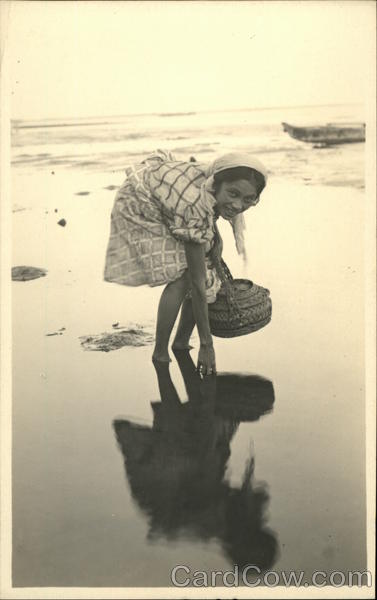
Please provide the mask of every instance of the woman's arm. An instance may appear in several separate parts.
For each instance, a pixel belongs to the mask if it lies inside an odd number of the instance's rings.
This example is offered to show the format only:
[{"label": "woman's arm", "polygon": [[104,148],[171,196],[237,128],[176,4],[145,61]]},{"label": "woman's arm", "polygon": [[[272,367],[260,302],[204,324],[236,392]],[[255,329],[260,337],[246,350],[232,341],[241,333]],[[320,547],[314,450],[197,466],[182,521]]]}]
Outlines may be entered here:
[{"label": "woman's arm", "polygon": [[202,374],[205,375],[211,372],[216,372],[215,356],[209,322],[207,301],[206,296],[206,277],[205,254],[204,245],[193,242],[185,242],[185,250],[192,295],[192,302],[194,315],[198,330],[200,341],[200,347],[198,359],[198,366],[202,366]]}]

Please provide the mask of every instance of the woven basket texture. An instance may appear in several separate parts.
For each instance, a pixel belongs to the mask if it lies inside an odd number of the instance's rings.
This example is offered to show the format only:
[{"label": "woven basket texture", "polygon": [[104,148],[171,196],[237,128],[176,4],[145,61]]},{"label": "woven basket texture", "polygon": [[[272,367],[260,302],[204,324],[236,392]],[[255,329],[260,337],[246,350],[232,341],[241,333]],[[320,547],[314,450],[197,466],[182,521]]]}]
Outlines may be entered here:
[{"label": "woven basket texture", "polygon": [[223,283],[215,302],[209,305],[209,317],[211,332],[214,336],[226,338],[241,336],[251,333],[260,329],[270,322],[272,313],[272,306],[269,290],[245,279],[233,279],[231,273],[223,260],[216,267]]}]

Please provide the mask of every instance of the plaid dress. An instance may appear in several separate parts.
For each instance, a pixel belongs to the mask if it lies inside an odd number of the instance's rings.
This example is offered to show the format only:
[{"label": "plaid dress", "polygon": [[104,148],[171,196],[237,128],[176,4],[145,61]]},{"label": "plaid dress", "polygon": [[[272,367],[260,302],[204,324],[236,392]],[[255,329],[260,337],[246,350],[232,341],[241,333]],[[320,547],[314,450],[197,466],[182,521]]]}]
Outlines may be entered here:
[{"label": "plaid dress", "polygon": [[206,256],[206,279],[207,301],[214,302],[221,283],[208,255],[213,245],[215,232],[214,197],[210,194],[202,192],[202,184],[206,181],[205,167],[199,163],[175,161],[170,153],[157,151],[142,162],[126,169],[127,178],[117,193],[111,216],[111,231],[107,250],[104,277],[105,281],[132,286],[146,285],[157,286],[171,282],[181,277],[187,267],[184,242],[191,241],[204,245]]}]

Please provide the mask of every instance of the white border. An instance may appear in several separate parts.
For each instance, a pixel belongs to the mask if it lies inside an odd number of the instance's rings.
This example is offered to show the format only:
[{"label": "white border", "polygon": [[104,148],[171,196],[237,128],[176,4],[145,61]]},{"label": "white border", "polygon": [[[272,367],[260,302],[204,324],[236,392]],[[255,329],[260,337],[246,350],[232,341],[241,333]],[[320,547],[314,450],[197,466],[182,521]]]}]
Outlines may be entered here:
[{"label": "white border", "polygon": [[[19,599],[82,598],[86,599],[119,598],[223,598],[339,598],[374,598],[374,588],[328,588],[286,588],[282,587],[230,588],[85,588],[12,588],[11,577],[11,396],[11,288],[9,275],[11,267],[10,149],[10,109],[9,60],[6,41],[12,1],[2,0],[0,4],[1,65],[0,93],[1,109],[0,131],[1,135],[0,156],[1,197],[0,212],[0,231],[1,235],[0,270],[1,299],[0,312],[1,438],[1,516],[0,598]],[[376,42],[375,36],[370,41],[370,87],[368,91],[366,159],[366,241],[365,256],[366,374],[365,378],[366,398],[366,421],[367,431],[366,448],[367,482],[368,569],[373,573],[373,583],[375,579],[374,565],[375,553],[375,448],[376,336],[376,236],[375,232],[376,218],[375,196],[376,186],[376,71],[375,63]],[[375,12],[376,6],[373,0],[363,0],[364,4],[373,4]]]}]

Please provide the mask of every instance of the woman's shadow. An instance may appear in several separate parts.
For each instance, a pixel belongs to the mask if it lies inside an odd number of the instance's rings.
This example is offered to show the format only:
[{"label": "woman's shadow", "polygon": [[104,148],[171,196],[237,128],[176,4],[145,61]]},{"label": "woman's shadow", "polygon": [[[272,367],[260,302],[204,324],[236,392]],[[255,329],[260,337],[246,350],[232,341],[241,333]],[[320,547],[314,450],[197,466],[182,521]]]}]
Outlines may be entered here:
[{"label": "woman's shadow", "polygon": [[149,520],[148,540],[163,538],[171,541],[184,538],[203,541],[218,540],[228,561],[242,568],[250,564],[258,567],[261,571],[269,569],[277,559],[278,547],[276,534],[266,526],[264,514],[269,498],[265,484],[254,484],[254,456],[248,458],[240,487],[233,487],[226,478],[226,468],[230,453],[230,443],[240,423],[246,421],[255,421],[272,410],[274,402],[273,382],[256,375],[222,374],[201,379],[188,351],[176,351],[175,355],[182,373],[188,397],[188,402],[181,403],[171,378],[168,363],[154,363],[158,379],[161,401],[152,402],[153,424],[152,428],[125,420],[115,420],[113,424],[119,446],[124,457],[125,470],[133,498]]}]

